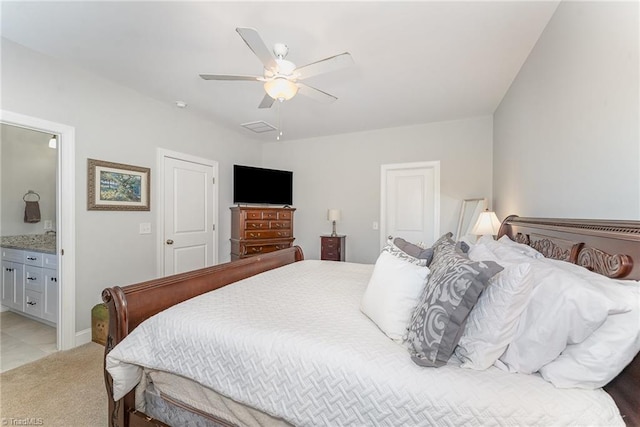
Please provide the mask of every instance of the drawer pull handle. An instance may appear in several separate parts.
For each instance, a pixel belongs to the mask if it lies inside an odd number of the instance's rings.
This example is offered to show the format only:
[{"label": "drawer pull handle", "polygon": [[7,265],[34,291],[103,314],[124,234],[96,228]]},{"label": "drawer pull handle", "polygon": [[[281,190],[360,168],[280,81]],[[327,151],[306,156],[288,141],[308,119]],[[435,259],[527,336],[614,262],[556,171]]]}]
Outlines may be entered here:
[{"label": "drawer pull handle", "polygon": [[27,280],[37,280],[37,278],[33,277],[27,277]]},{"label": "drawer pull handle", "polygon": [[171,245],[175,242],[171,239],[167,239],[166,242],[167,245]]},{"label": "drawer pull handle", "polygon": [[53,277],[51,277],[50,280],[54,282],[57,282],[57,278]]},{"label": "drawer pull handle", "polygon": [[35,257],[27,257],[27,261],[28,260],[34,261],[38,259]]},{"label": "drawer pull handle", "polygon": [[27,304],[33,306],[34,306],[38,303],[32,301],[28,301]]}]

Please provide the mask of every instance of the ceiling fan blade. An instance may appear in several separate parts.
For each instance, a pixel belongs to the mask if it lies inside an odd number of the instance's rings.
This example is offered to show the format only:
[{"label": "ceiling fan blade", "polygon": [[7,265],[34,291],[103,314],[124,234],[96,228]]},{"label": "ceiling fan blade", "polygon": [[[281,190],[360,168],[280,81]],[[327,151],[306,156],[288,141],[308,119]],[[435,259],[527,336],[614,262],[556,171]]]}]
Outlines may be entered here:
[{"label": "ceiling fan blade", "polygon": [[263,77],[255,76],[229,75],[220,75],[204,74],[200,74],[200,77],[205,80],[217,80],[240,81],[257,81]]},{"label": "ceiling fan blade", "polygon": [[263,99],[259,105],[258,108],[262,109],[267,108],[271,108],[275,100],[270,96],[267,94],[266,93]]},{"label": "ceiling fan blade", "polygon": [[266,45],[256,30],[252,28],[244,28],[238,27],[236,30],[251,50],[260,60],[267,70],[275,71],[278,69],[278,65],[270,49]]},{"label": "ceiling fan blade", "polygon": [[299,88],[298,93],[302,94],[315,100],[321,102],[325,103],[329,103],[333,102],[338,99],[338,98],[325,92],[318,89],[312,87],[303,83],[297,83]]},{"label": "ceiling fan blade", "polygon": [[349,52],[340,54],[296,68],[295,73],[298,79],[303,79],[317,75],[353,65],[354,62]]}]

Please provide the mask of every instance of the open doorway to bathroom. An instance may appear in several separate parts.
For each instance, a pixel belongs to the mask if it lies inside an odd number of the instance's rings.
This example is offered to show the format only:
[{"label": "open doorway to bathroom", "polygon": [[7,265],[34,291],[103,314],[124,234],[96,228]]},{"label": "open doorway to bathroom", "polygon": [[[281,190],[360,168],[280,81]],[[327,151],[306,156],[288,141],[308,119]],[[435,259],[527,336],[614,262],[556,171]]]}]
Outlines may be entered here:
[{"label": "open doorway to bathroom", "polygon": [[59,290],[56,240],[57,218],[56,184],[57,178],[57,136],[30,129],[1,123],[0,128],[0,241],[2,260],[2,279],[0,283],[0,302],[2,306],[0,317],[0,348],[1,353],[0,371],[5,371],[57,351],[57,325],[59,301]]},{"label": "open doorway to bathroom", "polygon": [[[75,294],[76,290],[75,277],[75,193],[76,189],[75,172],[75,127],[35,117],[0,109],[0,124],[39,131],[49,136],[57,135],[56,192],[55,230],[56,232],[57,268],[46,271],[55,270],[58,275],[57,279],[59,295],[58,300],[58,313],[56,325],[56,346],[58,350],[66,350],[87,342],[82,334],[76,333],[75,321],[76,317]],[[52,267],[50,254],[45,254],[42,260],[43,267]],[[39,259],[27,261],[39,263]],[[44,281],[49,283],[50,278],[45,277]],[[8,183],[15,183],[10,177]],[[0,161],[3,156],[0,151]],[[17,259],[10,261],[18,263]],[[17,271],[16,276],[21,273]]]}]

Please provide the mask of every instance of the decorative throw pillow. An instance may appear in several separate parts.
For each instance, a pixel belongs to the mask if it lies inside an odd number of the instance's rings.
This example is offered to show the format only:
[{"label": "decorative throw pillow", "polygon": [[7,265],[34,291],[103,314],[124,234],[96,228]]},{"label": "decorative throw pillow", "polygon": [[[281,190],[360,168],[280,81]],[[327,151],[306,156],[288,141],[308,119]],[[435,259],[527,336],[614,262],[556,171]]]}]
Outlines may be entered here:
[{"label": "decorative throw pillow", "polygon": [[432,248],[423,248],[419,246],[406,241],[405,239],[397,237],[393,240],[393,244],[400,249],[406,253],[414,257],[419,259],[423,259],[427,260],[426,264],[427,266],[431,263],[433,256],[433,252],[434,252]]},{"label": "decorative throw pillow", "polygon": [[437,367],[445,365],[453,352],[462,334],[467,317],[490,278],[503,269],[496,262],[473,262],[458,250],[450,237],[442,237],[435,248],[434,259],[431,265],[431,273],[419,302],[412,316],[407,337],[407,345],[413,361],[418,365]]},{"label": "decorative throw pillow", "polygon": [[501,356],[515,335],[519,318],[526,307],[532,290],[533,280],[530,263],[509,263],[500,261],[485,247],[481,245],[475,245],[468,254],[472,260],[491,260],[496,261],[503,265],[505,269],[490,279],[489,285],[481,295],[477,303],[469,315],[463,334],[456,348],[455,352],[462,362],[462,367],[479,370],[488,369]]},{"label": "decorative throw pillow", "polygon": [[389,243],[383,247],[382,252],[386,252],[397,258],[401,259],[407,262],[423,267],[427,266],[430,260],[426,259],[421,259],[414,256],[408,253],[394,244],[390,240]]},{"label": "decorative throw pillow", "polygon": [[433,251],[435,252],[441,246],[446,245],[450,245],[454,243],[452,238],[453,234],[454,233],[448,232],[440,237],[432,246]]},{"label": "decorative throw pillow", "polygon": [[429,270],[427,267],[410,263],[383,250],[377,260],[373,272],[361,302],[361,311],[366,315],[390,338],[401,342],[407,331],[407,325],[409,321],[424,287]]}]

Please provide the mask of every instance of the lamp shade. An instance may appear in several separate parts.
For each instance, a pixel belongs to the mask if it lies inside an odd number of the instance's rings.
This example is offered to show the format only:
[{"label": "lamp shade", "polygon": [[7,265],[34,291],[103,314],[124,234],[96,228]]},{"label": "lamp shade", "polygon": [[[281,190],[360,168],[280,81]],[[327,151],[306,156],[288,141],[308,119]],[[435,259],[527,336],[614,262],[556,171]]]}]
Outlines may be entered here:
[{"label": "lamp shade", "polygon": [[329,209],[327,212],[327,220],[332,221],[340,221],[341,217],[341,211],[338,209]]},{"label": "lamp shade", "polygon": [[265,82],[264,87],[265,90],[269,96],[276,100],[282,99],[289,100],[295,96],[298,90],[298,86],[286,78],[278,77],[276,78]]},{"label": "lamp shade", "polygon": [[49,148],[53,148],[53,149],[57,148],[57,138],[54,134],[50,139],[48,145]]},{"label": "lamp shade", "polygon": [[501,224],[496,215],[495,212],[486,210],[480,214],[476,223],[471,233],[477,235],[497,235]]}]

